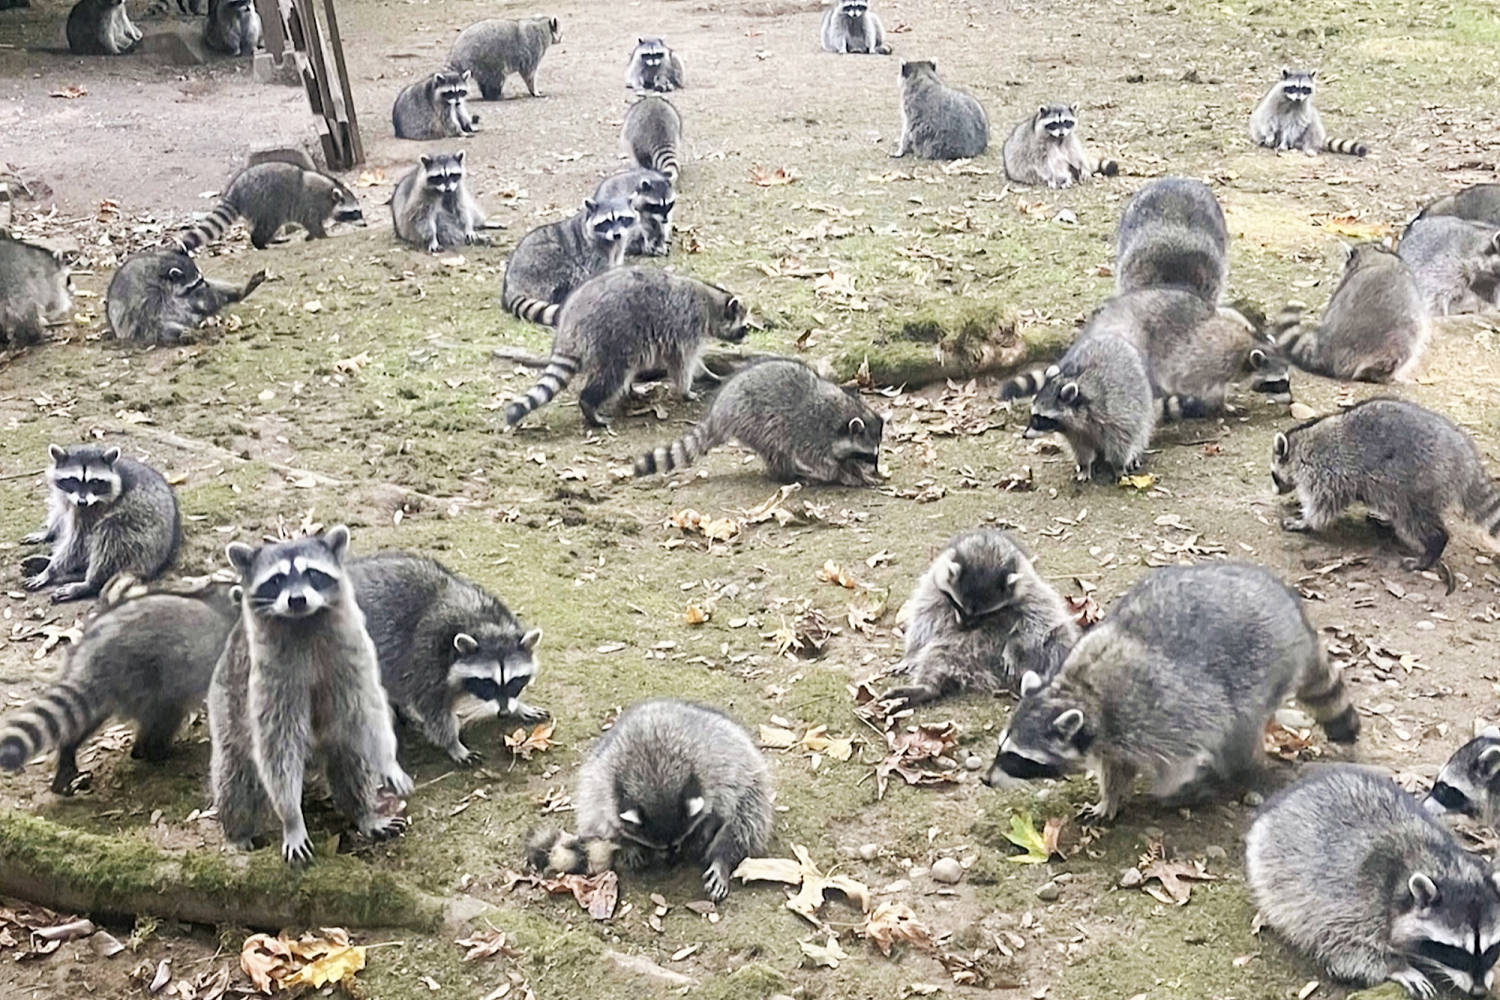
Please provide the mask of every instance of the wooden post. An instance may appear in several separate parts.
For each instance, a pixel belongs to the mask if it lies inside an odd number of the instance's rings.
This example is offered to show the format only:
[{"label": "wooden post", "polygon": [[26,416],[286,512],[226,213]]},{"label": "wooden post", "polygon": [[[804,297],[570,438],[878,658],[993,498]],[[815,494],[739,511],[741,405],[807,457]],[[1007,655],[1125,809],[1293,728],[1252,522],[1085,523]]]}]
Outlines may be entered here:
[{"label": "wooden post", "polygon": [[[331,170],[347,170],[362,162],[364,157],[333,0],[254,0],[263,24],[263,36],[267,54],[277,65],[295,71],[304,85],[312,112],[323,120],[320,129],[324,155]],[[316,6],[320,1],[324,12],[321,19]],[[320,20],[326,20],[327,37],[320,25]]]}]

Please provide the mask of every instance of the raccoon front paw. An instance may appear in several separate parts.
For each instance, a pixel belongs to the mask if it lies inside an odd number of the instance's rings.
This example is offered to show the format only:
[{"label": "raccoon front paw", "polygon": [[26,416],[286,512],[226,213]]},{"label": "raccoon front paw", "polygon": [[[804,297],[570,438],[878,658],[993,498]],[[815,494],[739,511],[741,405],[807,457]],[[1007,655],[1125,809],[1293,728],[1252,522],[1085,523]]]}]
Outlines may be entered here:
[{"label": "raccoon front paw", "polygon": [[443,248],[440,242],[435,238],[429,242],[427,249],[429,253],[435,254],[440,253]]},{"label": "raccoon front paw", "polygon": [[48,532],[44,529],[26,535],[20,540],[21,544],[30,545],[47,543],[50,539]]},{"label": "raccoon front paw", "polygon": [[1076,465],[1075,470],[1074,481],[1081,484],[1091,482],[1093,474],[1092,466]]},{"label": "raccoon front paw", "polygon": [[414,787],[413,780],[404,770],[397,766],[384,776],[384,785],[392,790],[397,796],[404,797],[409,795]]},{"label": "raccoon front paw", "polygon": [[313,849],[305,830],[291,835],[283,834],[281,853],[286,864],[296,866],[302,866],[311,862],[313,858]]},{"label": "raccoon front paw", "polygon": [[1437,989],[1423,973],[1410,966],[1391,973],[1388,978],[1405,988],[1411,996],[1427,999],[1437,996]]},{"label": "raccoon front paw", "polygon": [[52,603],[61,603],[89,596],[94,590],[85,582],[75,582],[56,588],[51,595]]},{"label": "raccoon front paw", "polygon": [[[25,589],[33,591],[42,589],[51,582],[51,576],[47,569],[45,568],[40,571],[23,579],[23,585]],[[23,563],[23,572],[25,567]]]},{"label": "raccoon front paw", "polygon": [[1118,807],[1103,801],[1083,806],[1078,815],[1079,821],[1086,825],[1104,825],[1112,822]]},{"label": "raccoon front paw", "polygon": [[1311,527],[1303,517],[1288,517],[1283,519],[1282,524],[1283,530],[1294,532],[1308,532],[1313,531]]},{"label": "raccoon front paw", "polygon": [[614,862],[617,868],[632,871],[638,871],[648,867],[652,859],[651,853],[641,846],[633,844],[625,844],[618,847],[614,855]]},{"label": "raccoon front paw", "polygon": [[455,747],[446,751],[450,757],[458,766],[467,768],[478,766],[484,759],[482,754],[466,747],[462,743],[458,743]]},{"label": "raccoon front paw", "polygon": [[365,837],[373,841],[381,841],[391,839],[401,835],[410,827],[410,821],[404,816],[378,817],[361,826],[360,831]]},{"label": "raccoon front paw", "polygon": [[721,902],[727,897],[729,890],[727,867],[722,861],[716,860],[705,869],[702,877],[704,888],[709,899],[715,903]]},{"label": "raccoon front paw", "polygon": [[551,717],[550,710],[518,702],[511,716],[523,723],[534,724],[547,720]]},{"label": "raccoon front paw", "polygon": [[892,689],[881,695],[879,700],[883,703],[892,703],[894,712],[934,700],[936,693],[933,688],[925,685],[912,685]]}]

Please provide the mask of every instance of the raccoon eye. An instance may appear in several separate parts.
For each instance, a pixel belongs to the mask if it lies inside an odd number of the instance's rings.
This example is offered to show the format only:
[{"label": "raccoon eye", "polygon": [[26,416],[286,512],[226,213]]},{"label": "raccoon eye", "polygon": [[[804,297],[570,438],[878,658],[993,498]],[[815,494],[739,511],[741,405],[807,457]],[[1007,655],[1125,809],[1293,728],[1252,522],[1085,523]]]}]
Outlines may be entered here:
[{"label": "raccoon eye", "polygon": [[58,488],[66,492],[75,492],[81,487],[82,483],[78,478],[69,476],[60,478],[57,481]]},{"label": "raccoon eye", "polygon": [[321,590],[333,588],[336,584],[336,580],[330,575],[322,571],[315,569],[308,569],[306,575],[309,583],[314,587]]}]

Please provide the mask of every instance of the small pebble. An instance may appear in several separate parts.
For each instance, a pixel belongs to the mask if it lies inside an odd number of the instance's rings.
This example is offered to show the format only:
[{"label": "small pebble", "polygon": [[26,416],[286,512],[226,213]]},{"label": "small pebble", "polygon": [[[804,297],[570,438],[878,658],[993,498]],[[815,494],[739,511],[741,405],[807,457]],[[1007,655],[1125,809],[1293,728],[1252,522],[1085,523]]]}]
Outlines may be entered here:
[{"label": "small pebble", "polygon": [[1186,934],[1183,939],[1186,944],[1193,945],[1205,944],[1208,940],[1208,936],[1202,932],[1194,931]]},{"label": "small pebble", "polygon": [[1056,901],[1060,896],[1062,892],[1062,887],[1054,882],[1048,882],[1037,889],[1035,893],[1038,898],[1046,902]]},{"label": "small pebble", "polygon": [[1133,888],[1138,886],[1142,883],[1143,879],[1142,873],[1136,868],[1130,868],[1123,871],[1118,881],[1119,886],[1123,888]]},{"label": "small pebble", "polygon": [[1054,876],[1053,880],[1059,884],[1066,884],[1074,880],[1074,875],[1072,873],[1064,872]]},{"label": "small pebble", "polygon": [[1205,850],[1205,856],[1211,860],[1223,860],[1227,859],[1227,853],[1226,849],[1218,845],[1209,845]]},{"label": "small pebble", "polygon": [[983,767],[984,763],[983,759],[977,755],[969,755],[964,762],[967,770],[972,771],[978,771]]},{"label": "small pebble", "polygon": [[874,860],[879,855],[879,845],[872,843],[867,843],[859,847],[857,852],[859,857],[866,862]]},{"label": "small pebble", "polygon": [[1245,793],[1242,799],[1243,804],[1250,807],[1258,807],[1264,803],[1264,795],[1254,790]]},{"label": "small pebble", "polygon": [[964,873],[961,865],[956,859],[947,857],[936,860],[931,868],[931,876],[934,881],[947,884],[955,884],[961,881]]}]

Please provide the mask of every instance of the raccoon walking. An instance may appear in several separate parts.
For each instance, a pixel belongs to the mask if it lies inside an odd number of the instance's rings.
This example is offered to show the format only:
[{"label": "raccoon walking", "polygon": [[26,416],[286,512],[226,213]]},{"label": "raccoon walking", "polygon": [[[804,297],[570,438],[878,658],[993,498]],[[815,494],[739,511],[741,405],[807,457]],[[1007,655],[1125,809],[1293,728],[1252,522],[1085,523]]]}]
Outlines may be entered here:
[{"label": "raccoon walking", "polygon": [[1403,233],[1398,248],[1398,255],[1409,267],[1429,311],[1438,316],[1477,312],[1500,307],[1500,227],[1449,216],[1435,215],[1414,220]]},{"label": "raccoon walking", "polygon": [[1434,978],[1447,981],[1468,996],[1489,996],[1500,946],[1500,879],[1481,859],[1465,851],[1451,833],[1422,810],[1417,801],[1385,777],[1355,766],[1326,767],[1273,796],[1258,813],[1245,839],[1248,882],[1265,923],[1292,946],[1318,962],[1332,977],[1364,987],[1388,980],[1401,984],[1413,998],[1436,997]]},{"label": "raccoon walking", "polygon": [[1331,524],[1351,503],[1363,503],[1375,519],[1388,525],[1403,546],[1420,554],[1405,561],[1407,568],[1418,570],[1437,568],[1451,594],[1454,587],[1452,572],[1440,561],[1451,535],[1468,528],[1476,543],[1494,551],[1500,531],[1500,493],[1484,467],[1479,451],[1471,437],[1443,416],[1409,402],[1375,397],[1338,414],[1309,420],[1275,436],[1271,464],[1272,479],[1279,494],[1296,493],[1301,512],[1282,521],[1285,531],[1319,531]]},{"label": "raccoon walking", "polygon": [[148,345],[176,344],[227,305],[242,301],[266,280],[266,271],[258,271],[240,286],[205,278],[192,259],[182,250],[163,250],[141,252],[127,258],[111,280],[107,293],[106,309],[109,327],[116,339]]},{"label": "raccoon walking", "polygon": [[137,723],[131,757],[156,762],[165,760],[184,717],[202,702],[224,642],[238,614],[229,584],[211,582],[189,590],[162,590],[111,600],[112,592],[128,590],[135,578],[118,576],[106,592],[104,610],[87,624],[81,637],[70,649],[58,680],[44,693],[0,722],[0,767],[15,772],[36,755],[56,745],[58,758],[51,788],[58,795],[69,795],[79,773],[75,756],[80,746],[111,716],[123,716]]},{"label": "raccoon walking", "polygon": [[67,268],[58,254],[44,248],[15,239],[0,230],[0,347],[24,347],[40,342],[47,326],[65,322],[71,314],[74,301]]},{"label": "raccoon walking", "polygon": [[821,45],[824,51],[842,54],[890,54],[892,50],[886,42],[883,25],[877,13],[871,10],[869,0],[835,0],[824,12],[820,33]]},{"label": "raccoon walking", "polygon": [[126,11],[124,0],[79,0],[70,10],[66,23],[66,35],[71,52],[82,55],[121,55],[131,53],[144,35],[131,21]]},{"label": "raccoon walking", "polygon": [[578,872],[612,865],[634,871],[653,865],[672,865],[685,858],[704,865],[703,884],[710,900],[720,902],[728,895],[731,874],[745,858],[759,853],[767,844],[773,824],[771,779],[763,757],[743,727],[719,710],[683,701],[660,699],[639,703],[626,710],[590,751],[580,769],[575,792],[578,838],[552,833],[532,837],[527,856],[535,868]]},{"label": "raccoon walking", "polygon": [[473,75],[471,71],[440,70],[425,79],[417,81],[402,89],[393,105],[392,116],[394,133],[397,138],[427,140],[468,136],[476,133],[479,117],[470,112],[466,103]]},{"label": "raccoon walking", "polygon": [[1364,157],[1368,152],[1367,146],[1361,141],[1329,139],[1313,101],[1315,71],[1298,71],[1283,69],[1281,78],[1268,92],[1253,112],[1250,123],[1250,136],[1256,144],[1281,151],[1296,149],[1313,156],[1322,151]]},{"label": "raccoon walking", "polygon": [[87,444],[64,447],[49,445],[47,518],[42,529],[22,539],[23,544],[51,543],[50,556],[31,556],[22,565],[31,575],[24,582],[29,591],[59,584],[50,596],[56,602],[95,596],[114,575],[127,572],[143,580],[155,579],[175,557],[180,541],[180,515],[175,493],[160,473],[141,462],[122,456],[119,448]]},{"label": "raccoon walking", "polygon": [[433,560],[400,552],[388,552],[349,561],[346,568],[377,653],[385,692],[401,716],[417,724],[429,741],[460,764],[475,764],[483,757],[462,744],[456,706],[467,696],[496,704],[501,715],[529,724],[547,718],[547,711],[527,705],[520,696],[537,672],[535,652],[542,631],[524,628],[500,600]]},{"label": "raccoon walking", "polygon": [[640,256],[669,256],[673,225],[672,214],[675,207],[675,192],[671,180],[664,175],[646,168],[637,167],[622,170],[608,176],[597,186],[592,199],[596,206],[626,206],[636,215],[636,221],[625,240],[625,254]]},{"label": "raccoon walking", "polygon": [[396,186],[391,203],[394,229],[398,238],[411,245],[424,248],[431,253],[476,242],[477,229],[486,225],[484,216],[468,187],[465,177],[465,152],[451,154],[421,155],[417,166],[403,176]]},{"label": "raccoon walking", "polygon": [[1500,817],[1500,727],[1488,726],[1480,735],[1464,744],[1443,765],[1423,805],[1431,813],[1453,812],[1468,816],[1492,827]]},{"label": "raccoon walking", "polygon": [[326,238],[328,222],[364,223],[358,197],[343,183],[328,175],[290,163],[273,161],[253,164],[239,171],[230,181],[217,204],[208,216],[180,234],[178,240],[188,253],[223,239],[237,219],[242,218],[251,226],[250,243],[257,249],[266,249],[285,225],[296,224],[306,230],[308,240]]},{"label": "raccoon walking", "polygon": [[548,47],[561,41],[559,22],[556,17],[533,17],[520,20],[489,19],[480,21],[463,30],[456,39],[448,61],[450,66],[458,70],[471,72],[485,101],[502,99],[504,79],[511,74],[519,75],[532,97],[544,96],[536,89],[536,72]]},{"label": "raccoon walking", "polygon": [[233,56],[250,57],[261,42],[262,25],[252,0],[209,0],[208,15],[204,28],[204,43],[209,49]]},{"label": "raccoon walking", "polygon": [[935,61],[904,61],[901,66],[902,125],[897,150],[891,155],[897,158],[912,154],[924,159],[947,160],[975,157],[984,153],[988,147],[989,127],[987,115],[977,100],[967,93],[944,85],[937,74]]},{"label": "raccoon walking", "polygon": [[684,88],[685,83],[682,59],[659,37],[639,37],[627,68],[625,86],[638,91],[667,92]]},{"label": "raccoon walking", "polygon": [[691,384],[700,367],[700,356],[709,335],[733,343],[745,338],[747,311],[737,296],[718,286],[651,268],[619,266],[588,280],[568,297],[559,312],[550,361],[534,386],[506,408],[506,425],[513,426],[551,400],[580,373],[587,381],[579,395],[579,406],[587,426],[608,426],[600,412],[628,390],[637,372],[665,368],[682,399],[695,399]]},{"label": "raccoon walking", "polygon": [[520,240],[507,261],[502,284],[502,307],[523,320],[555,327],[562,304],[583,282],[621,264],[639,217],[633,207],[619,200],[600,202],[586,199],[581,210],[567,219],[537,227]]},{"label": "raccoon walking", "polygon": [[1043,105],[1034,115],[1017,124],[1007,139],[1002,150],[1004,168],[1008,178],[1018,183],[1053,188],[1065,188],[1086,180],[1096,174],[1113,177],[1119,173],[1118,162],[1089,156],[1076,132],[1076,110],[1067,104]]},{"label": "raccoon walking", "polygon": [[1146,775],[1156,800],[1189,800],[1206,791],[1211,781],[1238,782],[1261,761],[1263,729],[1275,710],[1294,692],[1334,742],[1353,742],[1361,723],[1296,594],[1263,568],[1242,564],[1220,564],[1154,569],[1118,600],[1104,621],[1083,635],[1054,675],[1045,679],[1031,671],[1022,677],[1020,699],[985,783],[1011,778],[1055,778],[1087,768],[1097,771],[1101,799],[1083,814],[1093,820],[1113,819],[1136,774]]},{"label": "raccoon walking", "polygon": [[913,706],[968,689],[989,692],[1016,691],[1026,670],[1047,678],[1056,670],[1078,638],[1079,630],[1061,595],[1036,572],[1025,552],[1003,530],[979,528],[956,535],[924,572],[908,602],[904,656],[893,672],[906,675],[910,683],[888,691],[882,698]]},{"label": "raccoon walking", "polygon": [[635,463],[636,476],[664,473],[689,465],[719,443],[735,438],[761,456],[773,478],[783,482],[802,480],[853,486],[877,485],[882,479],[878,466],[884,419],[864,403],[856,390],[837,386],[821,378],[805,365],[787,358],[758,361],[738,371],[718,392],[704,418],[681,439],[640,456]]},{"label": "raccoon walking", "polygon": [[410,793],[413,784],[396,760],[397,745],[377,657],[344,565],[350,534],[345,526],[336,526],[315,537],[254,547],[235,542],[226,549],[229,561],[240,577],[243,590],[241,614],[216,665],[209,693],[209,717],[213,749],[211,773],[215,804],[227,841],[248,848],[268,808],[281,820],[281,853],[288,863],[306,863],[313,858],[301,806],[305,770],[314,747],[321,753],[335,804],[366,837],[381,838],[401,833],[407,820],[382,813],[379,792],[386,786],[402,797]]},{"label": "raccoon walking", "polygon": [[1117,291],[1124,292],[1153,287],[1182,288],[1195,293],[1212,305],[1218,305],[1228,277],[1228,231],[1222,210],[1212,191],[1203,182],[1182,178],[1162,178],[1144,185],[1127,203],[1119,224],[1116,247]]},{"label": "raccoon walking", "polygon": [[667,98],[649,95],[635,102],[627,112],[622,128],[622,142],[625,150],[639,166],[665,175],[675,187],[678,182],[683,139],[681,115]]}]

